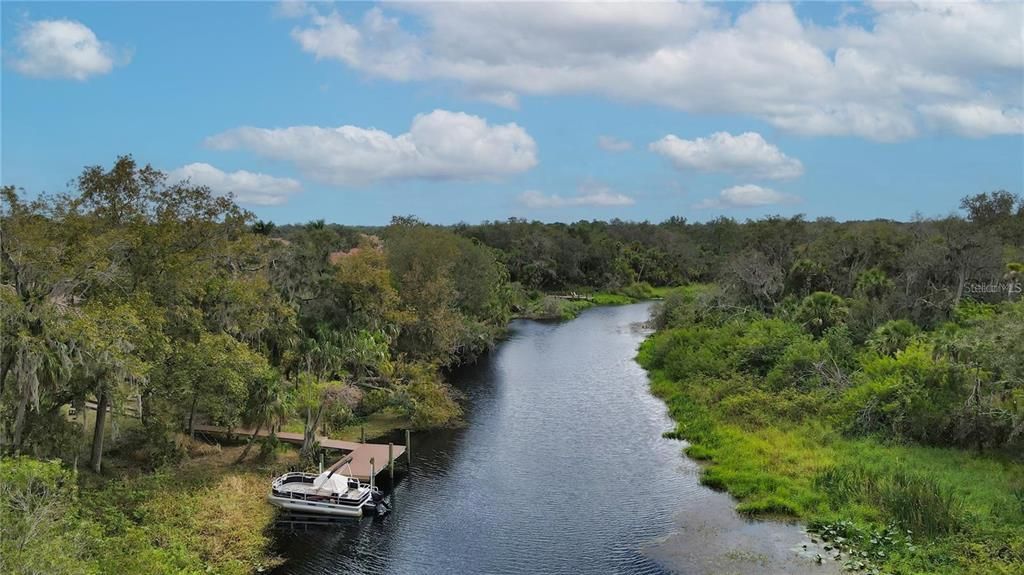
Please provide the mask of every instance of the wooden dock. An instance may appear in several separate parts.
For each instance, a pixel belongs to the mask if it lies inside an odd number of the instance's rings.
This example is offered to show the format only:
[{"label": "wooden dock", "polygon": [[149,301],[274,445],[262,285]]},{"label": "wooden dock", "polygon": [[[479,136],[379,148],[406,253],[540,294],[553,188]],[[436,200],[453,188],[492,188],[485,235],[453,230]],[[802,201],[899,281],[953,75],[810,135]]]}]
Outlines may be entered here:
[{"label": "wooden dock", "polygon": [[[317,440],[321,447],[345,452],[342,458],[333,464],[328,469],[341,470],[342,474],[357,478],[361,481],[369,482],[371,474],[371,459],[373,459],[373,473],[378,475],[388,470],[389,460],[393,465],[401,456],[406,455],[406,446],[393,444],[383,444],[363,443],[332,439],[318,435]],[[303,443],[303,434],[283,431],[275,434],[279,441],[300,445]],[[227,434],[227,429],[222,427],[206,425],[195,425],[195,431],[208,434]],[[240,437],[252,437],[253,429],[236,428],[231,432]],[[256,436],[262,438],[269,437],[269,431],[261,430]]]}]

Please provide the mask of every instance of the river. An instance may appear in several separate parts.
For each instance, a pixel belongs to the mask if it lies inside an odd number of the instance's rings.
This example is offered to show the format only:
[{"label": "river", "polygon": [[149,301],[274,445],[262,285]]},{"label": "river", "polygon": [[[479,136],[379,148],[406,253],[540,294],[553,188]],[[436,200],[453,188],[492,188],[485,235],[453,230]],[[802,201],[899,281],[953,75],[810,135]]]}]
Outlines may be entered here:
[{"label": "river", "polygon": [[648,333],[642,326],[649,316],[650,304],[592,308],[573,321],[561,323],[514,321],[508,339],[479,364],[455,373],[453,384],[465,394],[465,427],[413,434],[411,468],[392,491],[393,512],[383,517],[350,520],[322,527],[281,523],[276,533],[277,551],[289,560],[275,571],[281,574],[492,574],[801,573],[833,572],[836,565],[819,565],[807,558],[817,550],[799,526],[774,522],[750,522],[735,514],[732,498],[699,485],[699,466],[681,454],[683,442],[662,438],[662,433],[674,427],[662,402],[649,394],[646,372],[633,361],[637,347]]}]

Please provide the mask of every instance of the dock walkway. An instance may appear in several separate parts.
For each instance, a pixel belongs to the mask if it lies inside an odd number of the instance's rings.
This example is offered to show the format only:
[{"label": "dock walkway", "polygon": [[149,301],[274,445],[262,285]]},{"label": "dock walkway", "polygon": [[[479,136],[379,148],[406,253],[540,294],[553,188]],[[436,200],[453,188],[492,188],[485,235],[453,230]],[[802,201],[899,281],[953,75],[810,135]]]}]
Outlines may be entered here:
[{"label": "dock walkway", "polygon": [[[395,462],[406,453],[406,446],[398,445],[363,443],[333,439],[317,435],[317,439],[321,447],[345,452],[343,457],[327,469],[337,469],[348,466],[342,473],[365,482],[370,481],[371,471],[370,459],[374,459],[374,471],[377,475],[388,469],[389,453]],[[301,445],[303,441],[303,434],[299,433],[282,431],[275,434],[279,441]],[[227,434],[227,428],[208,425],[196,425],[195,430],[202,433],[213,434]],[[236,428],[231,432],[240,437],[250,437],[253,433],[252,429]],[[268,437],[270,434],[268,430],[261,430],[256,437]]]}]

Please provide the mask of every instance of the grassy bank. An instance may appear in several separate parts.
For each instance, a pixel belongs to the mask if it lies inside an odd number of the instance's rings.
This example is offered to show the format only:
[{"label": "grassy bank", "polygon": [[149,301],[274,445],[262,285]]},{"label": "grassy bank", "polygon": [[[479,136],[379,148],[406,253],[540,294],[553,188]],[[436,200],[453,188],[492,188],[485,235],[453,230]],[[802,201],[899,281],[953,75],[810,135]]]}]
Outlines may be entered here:
[{"label": "grassy bank", "polygon": [[[915,360],[915,346],[884,359],[855,346],[853,374],[840,387],[798,381],[789,363],[800,363],[797,352],[802,346],[827,345],[798,334],[778,320],[745,318],[694,325],[690,313],[681,313],[687,319],[659,331],[642,345],[637,360],[650,371],[652,391],[666,402],[678,427],[670,434],[688,441],[687,455],[706,463],[701,482],[713,488],[726,490],[738,498],[738,510],[753,516],[777,516],[803,519],[830,543],[829,550],[852,570],[879,573],[1011,574],[1024,572],[1024,466],[1017,451],[1007,448],[968,449],[926,445],[877,433],[855,433],[857,420],[876,405],[867,392],[896,379],[886,379],[879,365],[907,370]],[[940,429],[934,412],[949,410],[946,406],[901,392],[899,406],[919,400],[928,412],[927,424]],[[928,356],[921,364],[939,364],[935,370],[952,370]],[[900,424],[922,415],[908,409]],[[897,409],[882,402],[876,411]],[[928,383],[929,374],[914,376]]]},{"label": "grassy bank", "polygon": [[242,447],[229,447],[150,474],[104,479],[89,475],[83,477],[83,508],[86,517],[93,517],[102,530],[103,544],[97,559],[102,573],[156,573],[167,572],[245,574],[266,569],[280,561],[268,553],[270,540],[269,529],[274,517],[274,510],[266,501],[268,479],[298,461],[295,451],[283,451],[274,463],[249,462],[239,465],[233,464]]},{"label": "grassy bank", "polygon": [[546,294],[538,293],[531,296],[516,317],[523,319],[544,320],[570,320],[576,317],[583,311],[595,306],[618,305],[625,305],[662,297],[674,288],[662,287],[652,287],[645,283],[639,283],[614,291],[600,291],[580,290],[576,293],[581,297],[572,299],[563,297],[559,294]]},{"label": "grassy bank", "polygon": [[55,463],[19,458],[5,458],[0,464],[5,500],[18,502],[29,509],[4,511],[0,571],[31,572],[60,574],[119,573],[185,574],[212,573],[241,575],[266,570],[281,561],[269,553],[270,527],[275,513],[266,500],[268,479],[299,460],[293,451],[281,451],[273,463],[253,461],[237,464],[233,463],[243,447],[192,446],[203,452],[180,464],[145,473],[129,458],[114,458],[104,477],[81,470],[75,473]]}]

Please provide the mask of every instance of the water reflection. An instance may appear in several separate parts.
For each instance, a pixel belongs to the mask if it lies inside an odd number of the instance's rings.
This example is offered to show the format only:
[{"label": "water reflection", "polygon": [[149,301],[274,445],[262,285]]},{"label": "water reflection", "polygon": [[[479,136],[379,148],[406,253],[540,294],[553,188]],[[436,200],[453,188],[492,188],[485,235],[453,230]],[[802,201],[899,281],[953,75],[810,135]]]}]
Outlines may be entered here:
[{"label": "water reflection", "polygon": [[[756,553],[764,555],[760,539],[767,536],[788,561],[801,536],[795,527],[745,522],[734,513],[732,501],[699,485],[696,464],[680,456],[681,443],[661,436],[673,426],[662,403],[648,393],[646,373],[632,360],[647,331],[638,326],[648,319],[648,304],[592,309],[570,323],[516,322],[510,337],[486,360],[454,375],[454,384],[465,394],[466,426],[412,435],[412,469],[391,489],[393,511],[383,517],[327,523],[284,519],[277,533],[278,552],[290,560],[276,570],[282,574],[415,574],[472,573],[533,574],[713,572],[719,555],[754,541]],[[729,563],[730,572],[759,573],[761,556],[752,553],[754,563]]]}]

